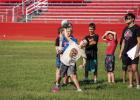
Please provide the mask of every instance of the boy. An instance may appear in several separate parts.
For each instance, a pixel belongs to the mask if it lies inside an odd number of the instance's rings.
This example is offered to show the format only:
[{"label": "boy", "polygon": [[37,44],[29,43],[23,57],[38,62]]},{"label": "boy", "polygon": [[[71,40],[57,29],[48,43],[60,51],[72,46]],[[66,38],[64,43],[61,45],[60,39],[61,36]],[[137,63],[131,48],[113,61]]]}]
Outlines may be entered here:
[{"label": "boy", "polygon": [[[76,70],[76,64],[75,59],[78,59],[75,57],[79,54],[78,53],[77,49],[72,48],[72,49],[69,47],[73,44],[76,44],[77,42],[77,40],[71,35],[72,33],[72,29],[71,27],[67,27],[66,26],[65,31],[63,42],[62,44],[64,48],[63,50],[63,54],[61,58],[60,72],[60,76],[56,81],[56,85],[52,90],[52,92],[58,92],[60,88],[60,84],[61,78],[65,76],[67,74],[69,76],[70,76],[74,83],[77,89],[77,91],[82,91],[79,84],[77,77]],[[67,52],[70,48],[70,51],[71,49],[70,53],[67,53]],[[67,55],[68,54],[70,55]],[[65,56],[66,55],[68,56]]]},{"label": "boy", "polygon": [[115,63],[115,58],[114,53],[117,45],[117,41],[116,32],[111,31],[107,31],[102,37],[102,38],[107,44],[106,53],[105,64],[106,72],[107,70],[108,83],[115,83],[115,77],[114,73]]},{"label": "boy", "polygon": [[[59,29],[58,27],[58,35],[59,35],[56,39],[55,43],[56,53],[56,69],[57,67],[56,72],[56,80],[59,78],[60,74],[60,63],[61,65],[60,57],[62,54],[63,47],[62,46],[63,36],[64,32],[64,28],[60,27]],[[67,82],[67,77],[65,77],[63,83],[64,84],[68,83]]]},{"label": "boy", "polygon": [[89,71],[93,72],[94,75],[93,76],[94,83],[98,82],[97,81],[97,53],[98,49],[97,48],[98,40],[99,36],[95,33],[96,25],[94,23],[90,23],[89,26],[89,35],[88,35],[84,38],[87,42],[87,45],[85,47],[86,58],[87,56],[86,60],[85,69],[85,76],[84,81],[88,81],[88,73]]}]

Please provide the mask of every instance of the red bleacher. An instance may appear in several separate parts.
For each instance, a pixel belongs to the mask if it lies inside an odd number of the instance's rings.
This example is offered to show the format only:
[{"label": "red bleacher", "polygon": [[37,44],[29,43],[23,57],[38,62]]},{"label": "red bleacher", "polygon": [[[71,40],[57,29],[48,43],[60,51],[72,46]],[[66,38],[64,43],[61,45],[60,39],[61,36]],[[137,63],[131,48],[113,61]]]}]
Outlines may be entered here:
[{"label": "red bleacher", "polygon": [[22,2],[22,0],[0,0],[0,2]]},{"label": "red bleacher", "polygon": [[[140,9],[140,1],[138,0],[116,0],[118,1],[110,0],[90,0],[91,2],[86,2],[86,0],[83,0],[85,2],[79,3],[69,3],[65,2],[61,3],[56,2],[50,3],[49,2],[47,12],[43,12],[40,16],[34,16],[32,22],[39,23],[37,22],[55,23],[59,22],[64,19],[67,19],[73,22],[80,23],[84,22],[82,23],[93,21],[99,23],[122,23],[124,15],[129,12],[133,12],[139,19]],[[62,1],[60,0],[49,0],[52,1]],[[72,0],[67,0],[70,1],[74,1]]]},{"label": "red bleacher", "polygon": [[62,3],[67,2],[84,2],[84,0],[48,0],[48,2],[62,2],[60,3],[64,2]]}]

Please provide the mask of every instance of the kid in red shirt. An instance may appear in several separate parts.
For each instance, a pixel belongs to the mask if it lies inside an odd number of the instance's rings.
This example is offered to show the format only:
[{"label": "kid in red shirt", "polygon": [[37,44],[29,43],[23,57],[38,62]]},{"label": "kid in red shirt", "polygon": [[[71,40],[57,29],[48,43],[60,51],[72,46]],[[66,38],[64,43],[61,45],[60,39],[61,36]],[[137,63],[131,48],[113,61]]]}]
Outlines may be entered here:
[{"label": "kid in red shirt", "polygon": [[107,72],[108,82],[110,83],[112,83],[110,82],[115,83],[115,77],[114,73],[115,63],[115,58],[114,54],[117,44],[117,39],[116,32],[110,31],[109,31],[105,32],[105,33],[102,37],[102,38],[107,44],[106,52],[105,63],[105,67]]}]

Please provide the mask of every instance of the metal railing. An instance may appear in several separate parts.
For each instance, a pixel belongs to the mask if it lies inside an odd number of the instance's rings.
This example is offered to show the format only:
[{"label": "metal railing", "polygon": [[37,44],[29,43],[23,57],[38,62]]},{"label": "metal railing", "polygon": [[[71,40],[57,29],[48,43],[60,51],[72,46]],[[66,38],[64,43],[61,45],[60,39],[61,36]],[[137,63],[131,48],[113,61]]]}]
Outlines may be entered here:
[{"label": "metal railing", "polygon": [[16,22],[25,15],[26,6],[27,6],[33,3],[35,0],[22,0],[22,3],[18,4],[18,5],[13,7],[12,10],[12,22]]},{"label": "metal railing", "polygon": [[47,9],[48,7],[48,0],[36,0],[35,2],[27,7],[26,8],[26,21],[27,23],[29,19],[30,21],[31,14],[34,14],[32,13],[37,12],[43,8],[44,8],[44,5]]},{"label": "metal railing", "polygon": [[0,22],[4,22],[4,16],[2,15],[0,15]]}]

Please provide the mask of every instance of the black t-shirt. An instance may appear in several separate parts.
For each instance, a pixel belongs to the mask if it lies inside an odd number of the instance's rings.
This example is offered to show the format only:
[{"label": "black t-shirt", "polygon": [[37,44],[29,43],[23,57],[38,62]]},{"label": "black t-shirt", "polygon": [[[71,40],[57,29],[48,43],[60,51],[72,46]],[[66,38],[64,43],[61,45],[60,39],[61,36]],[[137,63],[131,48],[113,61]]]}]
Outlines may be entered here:
[{"label": "black t-shirt", "polygon": [[140,37],[140,27],[137,25],[135,25],[131,27],[129,28],[130,27],[126,27],[123,31],[122,39],[123,38],[125,42],[124,51],[123,49],[123,54],[126,54],[127,51],[134,47],[137,43],[137,37]]},{"label": "black t-shirt", "polygon": [[[59,46],[59,37],[57,37],[55,41],[55,46]],[[56,54],[57,57],[59,57],[59,54]]]},{"label": "black t-shirt", "polygon": [[57,37],[55,41],[55,46],[59,46],[59,37]]},{"label": "black t-shirt", "polygon": [[[97,54],[98,48],[97,47],[99,36],[96,34],[92,35],[94,36],[87,35],[84,39],[86,39],[88,43],[87,44],[85,48],[85,52],[87,56],[87,59],[94,58],[92,59],[97,59]],[[96,41],[96,44],[90,45],[88,44],[93,41]]]}]

